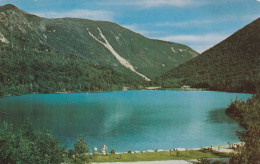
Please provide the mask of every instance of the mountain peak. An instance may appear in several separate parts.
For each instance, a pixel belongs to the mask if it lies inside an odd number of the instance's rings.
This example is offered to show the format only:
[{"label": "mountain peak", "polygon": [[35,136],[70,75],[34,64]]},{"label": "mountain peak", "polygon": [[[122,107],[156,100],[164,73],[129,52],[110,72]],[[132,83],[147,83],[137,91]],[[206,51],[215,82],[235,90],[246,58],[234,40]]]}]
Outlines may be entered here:
[{"label": "mountain peak", "polygon": [[6,44],[0,44],[0,51],[3,45],[3,49],[9,46],[9,50],[11,51],[15,48],[17,51],[21,51],[21,54],[28,51],[38,53],[52,53],[56,55],[62,54],[80,57],[84,60],[98,64],[101,66],[107,67],[132,78],[142,78],[147,81],[152,80],[180,64],[181,64],[197,55],[198,53],[185,45],[149,39],[141,35],[124,28],[114,23],[102,21],[93,21],[85,19],[69,18],[50,19],[46,18],[41,18],[21,10],[13,5],[10,4],[0,7],[0,31],[2,35],[0,35],[0,41]]},{"label": "mountain peak", "polygon": [[173,69],[167,73],[163,77],[162,75],[162,80],[172,85],[176,85],[180,84],[185,85],[189,85],[193,87],[202,88],[209,88],[215,90],[243,92],[256,92],[255,84],[259,81],[260,67],[260,49],[259,45],[260,41],[260,18],[247,25],[224,40],[208,50],[204,52],[200,55],[185,63]]},{"label": "mountain peak", "polygon": [[17,9],[19,8],[12,4],[7,4],[3,6],[0,7],[6,9],[10,9],[15,10],[13,9]]},{"label": "mountain peak", "polygon": [[9,14],[19,13],[20,14],[28,14],[28,13],[22,10],[16,6],[12,4],[7,4],[3,6],[0,6],[0,11],[7,12]]}]

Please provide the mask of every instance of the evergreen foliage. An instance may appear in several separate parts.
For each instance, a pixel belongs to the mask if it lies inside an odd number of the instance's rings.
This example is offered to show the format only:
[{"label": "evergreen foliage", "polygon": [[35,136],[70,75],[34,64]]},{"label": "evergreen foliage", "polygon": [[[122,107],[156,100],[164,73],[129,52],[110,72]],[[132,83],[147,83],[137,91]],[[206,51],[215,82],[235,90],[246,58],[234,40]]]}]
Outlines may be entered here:
[{"label": "evergreen foliage", "polygon": [[252,99],[248,99],[246,102],[240,101],[237,100],[230,105],[226,112],[235,116],[239,118],[241,125],[245,126],[245,131],[238,132],[239,137],[242,142],[246,142],[244,146],[238,148],[238,153],[234,153],[231,160],[231,163],[237,164],[241,163],[250,164],[255,164],[260,163],[260,97],[255,95]]},{"label": "evergreen foliage", "polygon": [[212,90],[226,91],[235,92],[245,92],[256,93],[256,83],[260,81],[260,45],[259,47],[260,39],[260,17],[258,19],[246,26],[223,41],[208,50],[204,52],[200,55],[180,65],[158,78],[159,83],[162,87],[167,88],[173,88],[180,87],[184,85],[188,85],[194,88],[206,88]]},{"label": "evergreen foliage", "polygon": [[81,58],[74,55],[67,54],[63,54],[59,52],[48,52],[33,50],[35,51],[23,51],[19,50],[15,51],[9,50],[3,50],[0,55],[0,96],[17,95],[35,93],[44,93],[67,92],[82,92],[105,91],[122,90],[123,87],[126,86],[132,89],[137,89],[146,83],[143,80],[136,76],[132,77],[119,72],[115,71],[109,67],[98,65],[81,59]]},{"label": "evergreen foliage", "polygon": [[0,131],[0,163],[25,163],[29,164],[40,163],[60,163],[64,161],[63,154],[66,148],[59,146],[58,142],[51,133],[45,130],[33,130],[31,124],[27,119],[24,123],[21,129],[15,131],[12,127],[12,125],[5,122],[3,123],[3,127]]},{"label": "evergreen foliage", "polygon": [[84,154],[89,153],[89,149],[88,145],[86,141],[86,137],[82,136],[79,136],[78,139],[79,140],[75,143],[74,148],[75,154],[80,155]]},{"label": "evergreen foliage", "polygon": [[[0,6],[0,75],[0,96],[25,94],[30,93],[76,92],[95,91],[108,91],[121,90],[124,86],[132,89],[136,89],[140,86],[147,85],[141,78],[120,64],[108,50],[89,35],[89,31],[99,39],[101,39],[97,28],[101,29],[104,35],[115,51],[132,64],[136,70],[152,79],[160,75],[197,55],[197,52],[186,46],[180,44],[148,39],[141,35],[124,28],[114,23],[101,21],[95,21],[84,19],[69,18],[57,19],[48,19],[39,17],[25,12],[12,5]],[[4,37],[6,41],[2,41],[2,37]],[[171,51],[174,48],[176,52]]]}]

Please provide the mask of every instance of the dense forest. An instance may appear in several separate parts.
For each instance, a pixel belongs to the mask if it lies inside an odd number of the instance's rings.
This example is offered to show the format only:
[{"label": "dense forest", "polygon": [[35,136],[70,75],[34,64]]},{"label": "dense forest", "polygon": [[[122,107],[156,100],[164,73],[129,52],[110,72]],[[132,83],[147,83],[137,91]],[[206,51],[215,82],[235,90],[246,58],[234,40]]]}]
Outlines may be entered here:
[{"label": "dense forest", "polygon": [[259,18],[243,28],[215,46],[204,52],[200,55],[183,64],[180,65],[157,79],[159,84],[165,88],[180,87],[183,85],[188,85],[195,88],[205,88],[213,90],[227,91],[234,92],[249,92],[254,93],[256,90],[255,86],[260,80],[260,45],[259,47],[260,39],[260,18]]},{"label": "dense forest", "polygon": [[238,135],[241,141],[246,143],[243,147],[239,147],[238,149],[238,153],[233,154],[231,159],[231,163],[238,164],[242,163],[249,164],[256,164],[260,163],[260,98],[258,94],[251,99],[248,99],[246,102],[237,100],[233,101],[226,111],[227,114],[238,119],[240,123],[245,129],[245,131],[237,132]]},{"label": "dense forest", "polygon": [[33,93],[44,93],[67,92],[78,92],[101,91],[107,91],[122,90],[124,86],[133,89],[137,89],[146,83],[142,79],[134,75],[130,76],[124,74],[107,67],[88,62],[72,54],[65,54],[57,52],[34,51],[10,50],[2,50],[0,57],[0,96],[17,95]]},{"label": "dense forest", "polygon": [[36,130],[32,129],[31,123],[29,121],[25,121],[23,125],[20,129],[16,130],[13,129],[12,125],[5,122],[3,122],[3,128],[0,129],[0,163],[26,163],[30,164],[35,163],[60,163],[64,161],[63,153],[67,150],[63,147],[59,146],[59,142],[55,139],[51,133],[46,130]]},{"label": "dense forest", "polygon": [[26,119],[20,129],[14,129],[12,125],[4,121],[2,127],[0,130],[0,163],[12,163],[31,164],[40,163],[45,164],[50,163],[54,164],[62,163],[65,161],[71,163],[81,163],[80,161],[84,160],[84,164],[90,160],[86,154],[90,153],[89,149],[88,144],[85,136],[78,136],[78,139],[74,145],[74,148],[69,150],[64,146],[60,146],[59,140],[55,138],[51,132],[46,129],[33,129],[30,121]]},{"label": "dense forest", "polygon": [[8,4],[0,7],[0,97],[5,96],[35,93],[77,92],[96,91],[110,91],[121,90],[124,88],[137,89],[149,84],[147,83],[136,74],[125,67],[113,56],[109,50],[93,38],[93,36],[99,40],[104,41],[100,34],[99,29],[112,47],[119,55],[130,63],[136,71],[143,74],[152,79],[196,56],[199,53],[184,45],[174,43],[150,39],[111,22],[99,21],[94,21],[86,19],[69,18],[51,19],[44,18],[33,15],[21,10],[14,5]]}]

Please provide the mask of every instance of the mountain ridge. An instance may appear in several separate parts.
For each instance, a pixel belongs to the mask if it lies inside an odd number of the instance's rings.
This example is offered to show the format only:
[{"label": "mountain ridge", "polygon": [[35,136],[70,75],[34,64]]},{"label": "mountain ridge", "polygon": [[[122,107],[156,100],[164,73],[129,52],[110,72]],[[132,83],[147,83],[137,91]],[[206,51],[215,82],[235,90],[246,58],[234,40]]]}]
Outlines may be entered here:
[{"label": "mountain ridge", "polygon": [[178,66],[165,74],[161,76],[161,82],[165,87],[176,86],[189,85],[193,87],[202,88],[209,88],[213,90],[233,91],[240,92],[255,92],[256,88],[257,81],[259,81],[260,73],[260,32],[259,34],[260,26],[260,18],[259,18],[242,28],[224,40],[213,47],[207,50],[198,56]]},{"label": "mountain ridge", "polygon": [[[53,18],[55,19],[41,18],[31,14],[27,14],[28,25],[34,27],[33,31],[44,36],[39,36],[39,40],[46,44],[47,41],[49,46],[65,53],[73,53],[87,57],[89,60],[114,67],[113,64],[120,65],[116,61],[111,58],[111,54],[106,50],[90,40],[92,39],[88,34],[87,28],[92,31],[93,35],[98,36],[98,31],[96,27],[99,27],[107,38],[113,48],[124,58],[135,66],[137,71],[153,79],[157,76],[186,61],[199,54],[186,46],[180,44],[161,41],[152,40],[132,31],[122,27],[117,24],[105,21],[94,21],[86,19],[70,18]],[[182,53],[179,50],[175,55],[171,50],[171,46],[175,49],[182,49],[186,51]],[[96,47],[104,52],[100,52],[97,50],[93,51],[90,47]],[[22,25],[19,30],[25,33],[26,31]],[[29,24],[32,19],[37,26],[34,26]],[[93,57],[92,53],[96,55],[102,54],[103,56],[99,56],[98,58]],[[141,43],[148,47],[141,47],[140,44]],[[105,60],[113,60],[110,62]],[[123,68],[115,68],[120,70]],[[155,67],[156,65],[156,69],[152,69]],[[11,7],[8,6],[7,9]]]},{"label": "mountain ridge", "polygon": [[[97,91],[106,91],[121,90],[126,87],[133,89],[141,88],[150,85],[150,80],[154,80],[158,76],[184,62],[198,55],[198,53],[185,45],[174,43],[150,39],[112,22],[102,21],[95,21],[86,19],[74,18],[56,18],[50,19],[36,16],[21,10],[13,5],[0,6],[0,76],[0,96],[33,93],[74,92]],[[101,45],[99,41],[103,41]]]}]

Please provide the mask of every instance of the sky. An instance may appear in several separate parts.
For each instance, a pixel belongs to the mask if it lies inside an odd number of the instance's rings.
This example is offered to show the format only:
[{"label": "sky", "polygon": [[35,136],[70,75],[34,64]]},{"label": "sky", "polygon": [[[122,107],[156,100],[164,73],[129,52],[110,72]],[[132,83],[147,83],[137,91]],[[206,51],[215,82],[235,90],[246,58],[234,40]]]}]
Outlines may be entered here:
[{"label": "sky", "polygon": [[149,38],[170,41],[187,45],[200,53],[215,45],[246,25],[260,17],[260,0],[0,0],[0,5],[8,4],[13,4],[25,11],[44,17],[50,18],[65,17],[75,17],[96,20],[112,21],[131,30],[139,33]]}]

